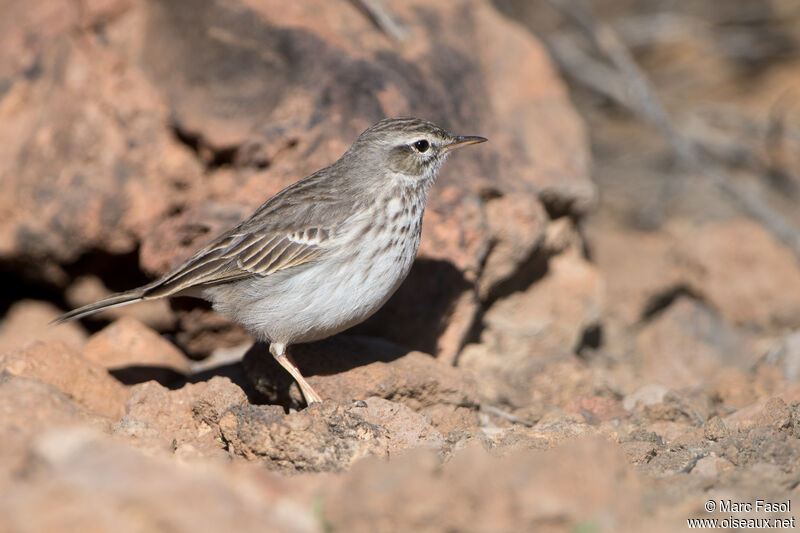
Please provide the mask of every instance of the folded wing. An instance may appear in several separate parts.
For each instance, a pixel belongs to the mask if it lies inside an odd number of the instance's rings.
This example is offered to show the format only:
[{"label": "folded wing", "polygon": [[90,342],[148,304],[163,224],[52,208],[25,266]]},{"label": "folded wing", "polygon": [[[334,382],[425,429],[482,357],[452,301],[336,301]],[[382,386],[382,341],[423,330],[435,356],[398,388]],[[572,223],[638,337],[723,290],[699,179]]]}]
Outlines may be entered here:
[{"label": "folded wing", "polygon": [[218,284],[256,276],[266,276],[278,271],[304,264],[318,258],[325,250],[325,244],[330,238],[330,232],[320,228],[307,228],[302,230],[278,233],[268,232],[251,233],[235,232],[224,235],[203,249],[145,290],[144,297],[149,298],[171,295],[190,288]]}]

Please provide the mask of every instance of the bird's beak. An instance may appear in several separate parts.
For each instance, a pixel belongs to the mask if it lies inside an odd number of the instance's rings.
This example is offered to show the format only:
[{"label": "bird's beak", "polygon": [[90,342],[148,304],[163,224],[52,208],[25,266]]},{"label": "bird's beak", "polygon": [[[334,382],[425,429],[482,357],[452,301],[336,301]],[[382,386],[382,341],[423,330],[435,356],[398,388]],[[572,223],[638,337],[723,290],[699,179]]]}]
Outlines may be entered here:
[{"label": "bird's beak", "polygon": [[445,153],[456,148],[473,144],[481,143],[487,141],[487,139],[479,136],[458,136],[453,138],[453,141],[446,145],[442,147],[440,153]]}]

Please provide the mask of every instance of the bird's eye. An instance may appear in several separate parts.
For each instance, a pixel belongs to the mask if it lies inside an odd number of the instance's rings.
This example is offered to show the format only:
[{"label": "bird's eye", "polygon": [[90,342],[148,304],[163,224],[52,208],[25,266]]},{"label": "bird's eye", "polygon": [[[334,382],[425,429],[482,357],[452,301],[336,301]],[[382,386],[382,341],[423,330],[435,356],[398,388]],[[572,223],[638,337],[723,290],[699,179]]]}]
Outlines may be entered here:
[{"label": "bird's eye", "polygon": [[413,143],[413,145],[418,152],[422,153],[426,152],[429,148],[429,146],[430,146],[428,141],[423,139],[424,140],[419,140]]}]

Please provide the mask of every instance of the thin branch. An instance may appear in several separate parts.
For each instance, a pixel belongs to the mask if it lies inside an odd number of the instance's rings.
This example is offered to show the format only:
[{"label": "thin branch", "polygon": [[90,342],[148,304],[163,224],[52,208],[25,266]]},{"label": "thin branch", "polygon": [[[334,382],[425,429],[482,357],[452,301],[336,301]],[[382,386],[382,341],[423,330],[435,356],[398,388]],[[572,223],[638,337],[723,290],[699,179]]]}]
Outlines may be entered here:
[{"label": "thin branch", "polygon": [[609,25],[598,21],[587,4],[582,0],[547,0],[551,5],[564,14],[580,28],[595,48],[614,68],[609,67],[595,60],[575,47],[570,48],[562,41],[551,41],[550,45],[555,59],[567,74],[613,100],[655,127],[668,142],[676,159],[685,167],[707,176],[716,187],[739,203],[748,214],[764,226],[772,235],[790,248],[800,260],[800,233],[790,221],[766,202],[756,190],[746,188],[737,182],[726,168],[708,155],[714,150],[706,150],[702,139],[693,141],[676,127],[646,75],[637,65],[625,45]]},{"label": "thin branch", "polygon": [[392,39],[399,42],[405,40],[409,32],[402,23],[401,24],[388,7],[384,4],[383,0],[353,0],[354,3],[369,15],[375,25],[385,34]]},{"label": "thin branch", "polygon": [[587,36],[599,52],[609,60],[623,79],[629,106],[633,107],[634,111],[654,126],[670,144],[679,161],[686,164],[695,163],[696,153],[694,148],[675,127],[652,87],[647,76],[638,66],[625,45],[610,25],[602,22],[596,17],[588,4],[582,0],[547,0],[551,5],[571,19]]},{"label": "thin branch", "polygon": [[531,427],[534,425],[532,423],[517,416],[507,411],[501,409],[497,407],[485,404],[481,404],[480,407],[481,410],[508,420],[513,423],[521,424],[527,427]]}]

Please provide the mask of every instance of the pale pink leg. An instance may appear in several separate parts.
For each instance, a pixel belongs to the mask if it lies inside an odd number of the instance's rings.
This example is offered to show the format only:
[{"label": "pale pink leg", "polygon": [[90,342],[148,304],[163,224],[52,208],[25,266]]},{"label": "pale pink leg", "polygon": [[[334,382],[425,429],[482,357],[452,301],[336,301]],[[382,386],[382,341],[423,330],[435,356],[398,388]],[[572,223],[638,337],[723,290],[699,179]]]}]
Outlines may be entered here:
[{"label": "pale pink leg", "polygon": [[321,403],[322,399],[301,374],[297,368],[288,358],[286,354],[286,345],[277,343],[270,343],[270,352],[278,363],[292,375],[297,382],[308,405],[315,403]]}]

